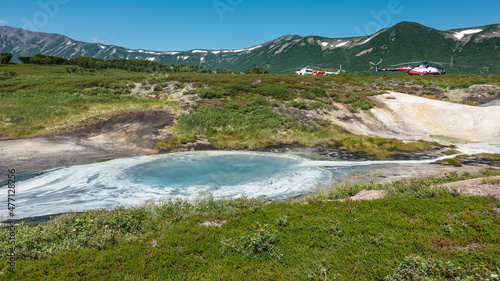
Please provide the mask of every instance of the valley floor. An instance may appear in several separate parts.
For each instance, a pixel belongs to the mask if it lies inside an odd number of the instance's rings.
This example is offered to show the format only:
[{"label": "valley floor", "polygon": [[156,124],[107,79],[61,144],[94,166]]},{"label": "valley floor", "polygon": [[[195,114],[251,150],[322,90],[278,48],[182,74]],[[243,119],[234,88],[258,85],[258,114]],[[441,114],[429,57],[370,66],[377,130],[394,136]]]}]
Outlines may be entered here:
[{"label": "valley floor", "polygon": [[[1,169],[14,168],[20,173],[32,172],[72,165],[84,164],[118,158],[160,153],[152,141],[160,136],[159,129],[173,124],[174,114],[167,111],[154,111],[152,112],[130,112],[118,114],[92,125],[77,125],[49,136],[42,136],[13,140],[0,141],[0,150],[3,156],[0,162]],[[369,111],[350,116],[347,110],[334,111],[331,115],[322,116],[355,133],[367,135],[396,138],[406,140],[452,140],[460,147],[463,143],[474,142],[481,152],[481,142],[500,140],[500,123],[495,121],[499,119],[500,106],[494,101],[478,107],[441,101],[394,92],[371,97],[376,106]],[[467,165],[459,169],[440,165],[417,164],[409,165],[390,170],[379,168],[367,172],[362,178],[397,179],[409,176],[425,176],[432,173],[441,174],[450,170],[475,171],[484,167],[480,165]],[[268,147],[258,150],[338,157],[343,152],[319,147],[311,148],[300,146],[285,146]],[[444,154],[441,150],[424,155],[409,152],[404,158],[416,159],[435,158]],[[209,143],[197,143],[180,150],[200,150],[215,149]],[[488,151],[488,149],[500,149],[499,146],[486,146],[482,152],[500,153],[500,151]],[[344,116],[334,116],[341,111]],[[347,157],[355,158],[355,155],[348,154]]]}]

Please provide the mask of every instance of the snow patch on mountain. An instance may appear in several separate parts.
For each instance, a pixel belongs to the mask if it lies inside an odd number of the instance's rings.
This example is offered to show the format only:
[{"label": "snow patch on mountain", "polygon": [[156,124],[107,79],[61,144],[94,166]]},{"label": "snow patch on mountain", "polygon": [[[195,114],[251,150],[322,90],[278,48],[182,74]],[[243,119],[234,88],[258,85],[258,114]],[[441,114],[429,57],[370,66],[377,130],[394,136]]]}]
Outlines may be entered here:
[{"label": "snow patch on mountain", "polygon": [[[223,53],[237,53],[246,52],[250,52],[263,46],[264,45],[259,45],[252,47],[248,48],[238,49],[230,49],[224,50],[210,51],[213,54],[218,54],[222,52]],[[192,52],[199,51],[197,50],[193,50]],[[204,51],[207,53],[210,52],[208,51]]]},{"label": "snow patch on mountain", "polygon": [[335,45],[335,48],[338,48],[344,46],[350,42],[347,41],[345,42],[343,42],[339,44]]},{"label": "snow patch on mountain", "polygon": [[455,32],[453,36],[460,40],[461,39],[466,35],[468,35],[478,33],[484,31],[481,29],[473,29],[469,30],[464,30],[459,32]]},{"label": "snow patch on mountain", "polygon": [[367,39],[361,43],[361,45],[366,43],[370,41],[373,37],[371,37]]},{"label": "snow patch on mountain", "polygon": [[250,51],[249,52],[259,48],[263,46],[262,45],[258,45],[250,48],[247,48],[246,51]]}]

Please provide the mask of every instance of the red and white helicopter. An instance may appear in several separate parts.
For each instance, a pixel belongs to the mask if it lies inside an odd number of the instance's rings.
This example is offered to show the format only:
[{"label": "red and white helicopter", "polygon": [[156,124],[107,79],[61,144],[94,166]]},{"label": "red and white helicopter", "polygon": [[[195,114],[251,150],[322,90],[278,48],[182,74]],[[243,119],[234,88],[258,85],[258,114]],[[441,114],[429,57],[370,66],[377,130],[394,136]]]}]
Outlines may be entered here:
[{"label": "red and white helicopter", "polygon": [[[446,74],[446,70],[444,68],[437,66],[441,64],[440,63],[432,62],[438,65],[430,65],[427,61],[420,62],[409,62],[400,64],[392,65],[393,66],[399,66],[395,68],[381,68],[377,65],[382,62],[382,59],[379,63],[375,64],[371,62],[369,63],[376,67],[376,71],[403,71],[410,75],[439,75]],[[404,65],[413,64],[418,63],[418,66],[401,66]]]},{"label": "red and white helicopter", "polygon": [[339,70],[335,72],[331,72],[325,71],[315,70],[311,68],[307,67],[300,69],[302,70],[296,71],[297,76],[298,75],[316,75],[314,76],[321,75],[336,75],[340,74],[341,71],[346,72],[343,70],[342,69],[340,64]]}]

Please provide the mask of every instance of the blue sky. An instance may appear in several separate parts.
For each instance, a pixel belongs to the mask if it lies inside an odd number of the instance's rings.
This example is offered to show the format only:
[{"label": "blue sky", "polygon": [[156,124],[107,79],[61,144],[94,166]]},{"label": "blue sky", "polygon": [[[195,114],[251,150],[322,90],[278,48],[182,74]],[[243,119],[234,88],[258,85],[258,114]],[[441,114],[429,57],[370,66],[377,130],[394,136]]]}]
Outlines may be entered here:
[{"label": "blue sky", "polygon": [[402,21],[412,21],[441,30],[471,27],[500,23],[500,1],[494,0],[465,1],[461,0],[450,1],[410,0],[365,0],[337,1],[318,0],[314,1],[280,0],[274,1],[252,0],[140,0],[13,0],[7,2],[3,1],[0,13],[0,24],[37,31],[62,34],[74,39],[87,42],[97,42],[130,48],[163,51],[175,51],[197,49],[236,49],[254,46],[287,34],[310,35],[338,38],[372,34],[382,28],[388,27]]}]

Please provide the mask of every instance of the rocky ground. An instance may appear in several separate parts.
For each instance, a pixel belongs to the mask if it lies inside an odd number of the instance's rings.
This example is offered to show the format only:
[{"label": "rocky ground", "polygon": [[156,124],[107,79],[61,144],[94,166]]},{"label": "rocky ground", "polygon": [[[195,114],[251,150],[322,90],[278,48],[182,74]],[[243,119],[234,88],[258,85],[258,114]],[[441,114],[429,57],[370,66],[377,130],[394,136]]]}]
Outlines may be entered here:
[{"label": "rocky ground", "polygon": [[86,120],[80,124],[48,136],[40,136],[24,139],[0,141],[0,151],[2,155],[0,162],[0,168],[6,175],[6,169],[15,169],[17,174],[22,173],[39,171],[54,168],[95,162],[118,158],[154,154],[159,153],[153,142],[160,129],[172,124],[174,117],[173,113],[162,111],[154,111],[152,112],[130,112],[114,115],[105,120]]},{"label": "rocky ground", "polygon": [[421,139],[431,141],[435,140],[437,136],[444,136],[448,138],[472,142],[494,142],[500,140],[500,122],[498,122],[500,115],[500,106],[496,100],[487,103],[480,107],[454,103],[394,92],[370,97],[375,107],[369,111],[357,114],[349,113],[331,113],[327,118],[354,133],[413,141]]}]

